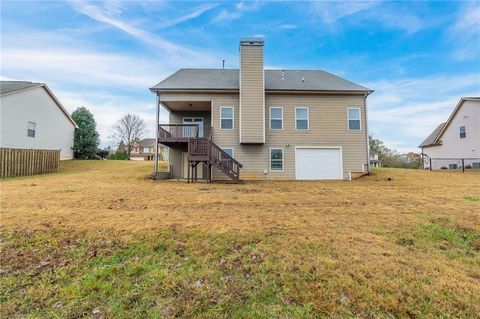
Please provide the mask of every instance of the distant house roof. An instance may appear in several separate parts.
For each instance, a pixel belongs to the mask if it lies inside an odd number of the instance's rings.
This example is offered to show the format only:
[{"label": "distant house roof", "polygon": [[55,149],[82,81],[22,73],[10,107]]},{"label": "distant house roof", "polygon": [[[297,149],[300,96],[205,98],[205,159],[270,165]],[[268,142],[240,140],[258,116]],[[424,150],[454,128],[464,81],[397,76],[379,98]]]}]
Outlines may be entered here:
[{"label": "distant house roof", "polygon": [[1,95],[18,91],[26,89],[44,85],[44,83],[39,83],[24,81],[0,81],[0,93]]},{"label": "distant house roof", "polygon": [[[327,72],[319,70],[265,70],[265,90],[270,91],[329,91],[334,92],[338,91],[366,93],[370,93],[374,91]],[[152,91],[185,90],[239,90],[239,69],[181,69],[176,72],[151,88]]]},{"label": "distant house roof", "polygon": [[54,101],[60,109],[72,124],[75,128],[79,128],[71,116],[68,112],[45,83],[40,83],[25,81],[0,81],[0,95],[14,94],[18,92],[38,87],[43,87],[47,93]]},{"label": "distant house roof", "polygon": [[140,140],[138,143],[139,146],[142,147],[149,147],[154,145],[155,143],[155,138],[147,138]]},{"label": "distant house roof", "polygon": [[419,146],[420,148],[424,147],[435,146],[440,144],[440,139],[447,128],[465,101],[475,101],[480,102],[480,97],[462,97],[457,104],[455,108],[448,119],[446,123],[441,123]]}]

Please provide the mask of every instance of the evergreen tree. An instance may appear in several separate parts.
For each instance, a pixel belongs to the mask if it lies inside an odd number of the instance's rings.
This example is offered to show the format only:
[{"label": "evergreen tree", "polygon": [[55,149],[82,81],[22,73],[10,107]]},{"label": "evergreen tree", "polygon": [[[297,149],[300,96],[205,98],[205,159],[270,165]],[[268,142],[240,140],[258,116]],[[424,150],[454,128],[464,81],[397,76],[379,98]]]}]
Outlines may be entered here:
[{"label": "evergreen tree", "polygon": [[99,135],[96,130],[96,123],[92,115],[88,109],[84,107],[80,107],[72,113],[72,117],[77,124],[79,128],[75,130],[74,145],[73,149],[75,158],[86,159],[93,158],[96,154],[99,143]]}]

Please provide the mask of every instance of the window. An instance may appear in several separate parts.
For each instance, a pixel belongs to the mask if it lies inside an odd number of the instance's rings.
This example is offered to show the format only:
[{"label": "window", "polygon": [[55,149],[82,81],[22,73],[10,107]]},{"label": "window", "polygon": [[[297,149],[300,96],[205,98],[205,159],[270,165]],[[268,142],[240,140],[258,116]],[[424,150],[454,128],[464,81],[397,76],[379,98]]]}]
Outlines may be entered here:
[{"label": "window", "polygon": [[360,118],[360,108],[348,108],[348,129],[351,130],[359,130],[361,129]]},{"label": "window", "polygon": [[270,129],[273,130],[283,130],[283,107],[270,107]]},{"label": "window", "polygon": [[[204,137],[204,122],[203,118],[197,118],[193,117],[191,118],[189,117],[185,117],[187,118],[183,118],[183,124],[194,124],[198,125],[198,136],[200,137]],[[192,126],[187,126],[189,127],[184,127],[183,137],[194,137],[196,129]]]},{"label": "window", "polygon": [[473,162],[472,164],[472,168],[476,169],[480,169],[480,162]]},{"label": "window", "polygon": [[295,109],[296,125],[296,129],[299,130],[308,130],[309,128],[309,109],[306,107],[297,107]]},{"label": "window", "polygon": [[270,170],[273,171],[283,171],[283,149],[270,149]]},{"label": "window", "polygon": [[234,111],[233,107],[220,107],[220,129],[225,130],[233,130],[233,123]]},{"label": "window", "polygon": [[223,148],[223,151],[229,155],[229,156],[234,157],[234,148],[228,147],[230,148]]},{"label": "window", "polygon": [[466,138],[466,130],[465,126],[460,126],[459,128],[460,138]]},{"label": "window", "polygon": [[28,121],[27,126],[27,136],[30,137],[35,137],[36,129],[36,123],[34,122]]},{"label": "window", "polygon": [[449,164],[449,169],[457,169],[458,165],[457,167],[457,164]]},{"label": "window", "polygon": [[143,149],[143,153],[149,153],[150,152],[150,148],[148,147],[144,147]]}]

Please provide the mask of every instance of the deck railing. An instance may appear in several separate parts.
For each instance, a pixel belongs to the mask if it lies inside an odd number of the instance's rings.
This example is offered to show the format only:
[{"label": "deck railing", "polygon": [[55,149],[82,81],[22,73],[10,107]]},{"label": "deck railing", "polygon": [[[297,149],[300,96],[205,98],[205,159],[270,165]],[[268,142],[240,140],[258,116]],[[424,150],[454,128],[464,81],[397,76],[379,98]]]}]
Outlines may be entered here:
[{"label": "deck railing", "polygon": [[180,141],[187,141],[191,138],[199,138],[199,125],[195,124],[159,124],[159,141],[173,142]]}]

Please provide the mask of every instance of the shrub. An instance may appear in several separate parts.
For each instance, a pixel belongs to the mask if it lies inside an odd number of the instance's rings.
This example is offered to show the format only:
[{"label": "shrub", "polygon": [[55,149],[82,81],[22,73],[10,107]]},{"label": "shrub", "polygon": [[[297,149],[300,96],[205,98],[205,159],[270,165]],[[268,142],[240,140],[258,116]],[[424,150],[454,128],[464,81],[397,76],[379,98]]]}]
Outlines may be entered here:
[{"label": "shrub", "polygon": [[109,154],[108,159],[109,160],[126,160],[128,159],[128,155],[127,152],[117,152]]},{"label": "shrub", "polygon": [[448,168],[444,166],[441,167],[442,170],[446,170]]}]

